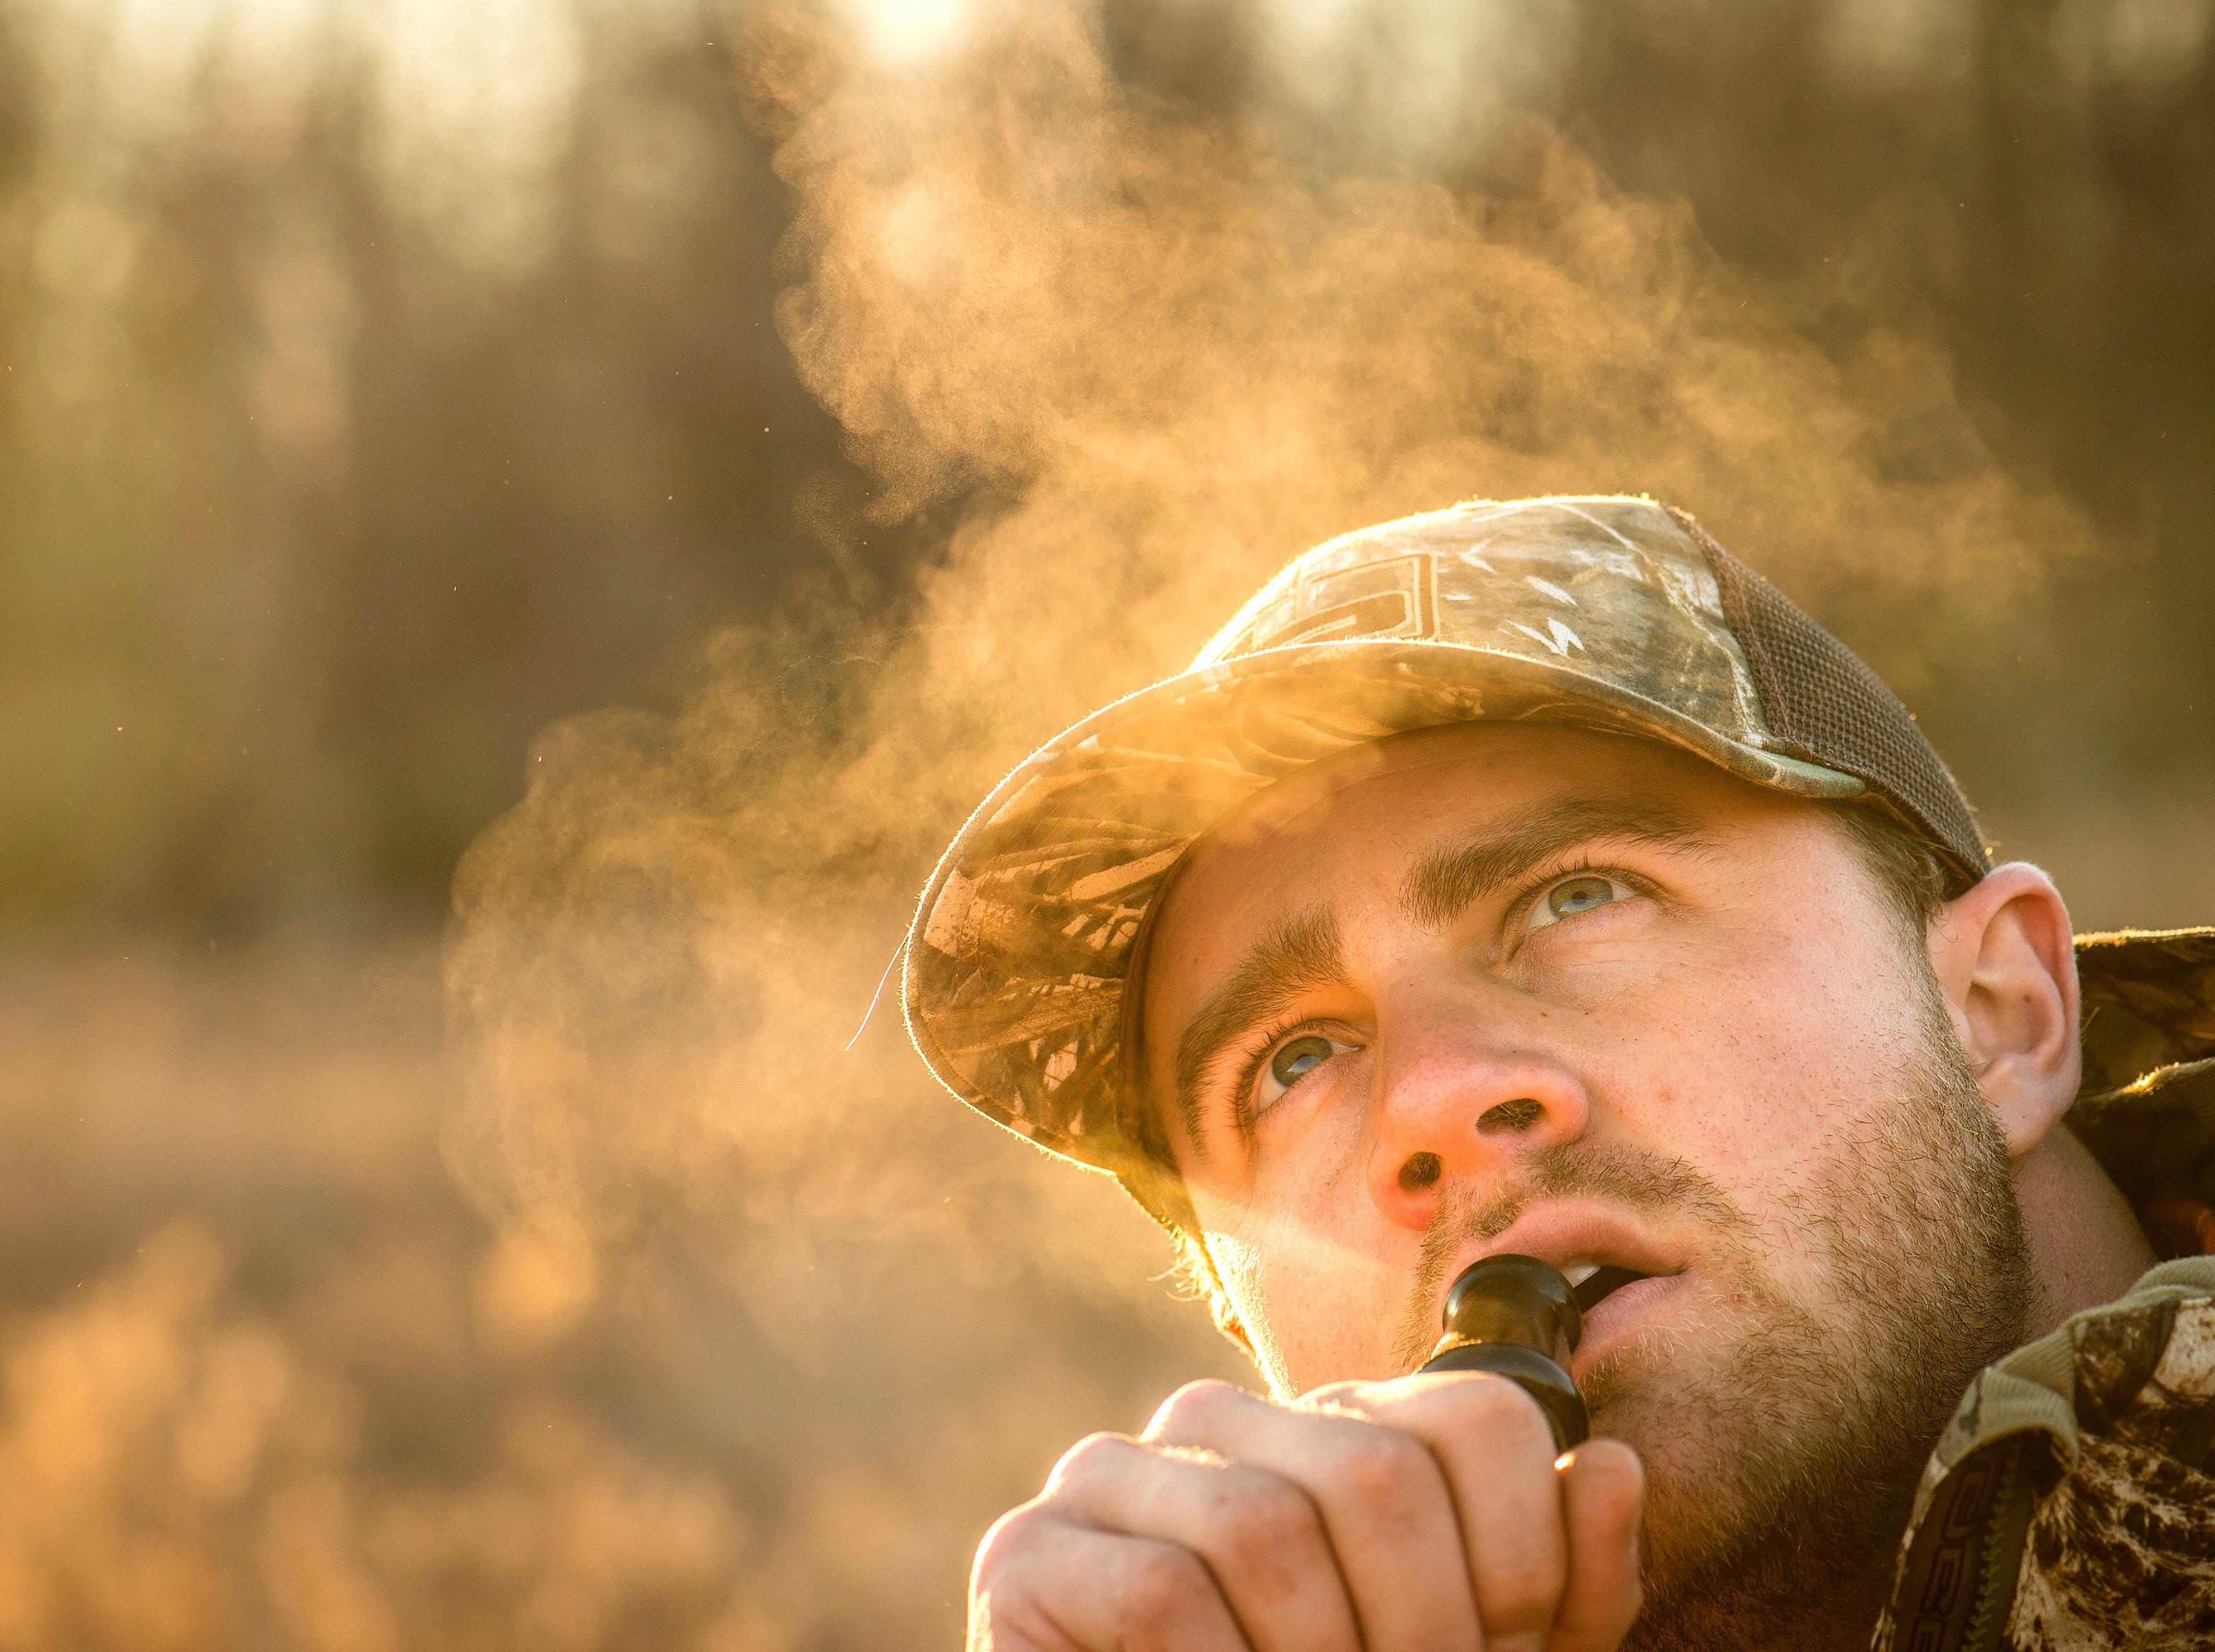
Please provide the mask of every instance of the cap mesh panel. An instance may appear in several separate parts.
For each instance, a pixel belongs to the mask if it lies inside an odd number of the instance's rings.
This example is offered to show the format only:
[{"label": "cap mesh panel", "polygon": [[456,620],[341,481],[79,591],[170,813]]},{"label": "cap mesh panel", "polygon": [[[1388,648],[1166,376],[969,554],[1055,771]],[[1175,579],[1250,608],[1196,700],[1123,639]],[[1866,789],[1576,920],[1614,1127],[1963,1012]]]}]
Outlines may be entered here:
[{"label": "cap mesh panel", "polygon": [[1788,755],[1855,775],[1945,855],[1961,887],[1981,878],[1990,864],[1965,795],[1904,705],[1874,671],[1761,575],[1725,550],[1690,517],[1672,511],[1703,549],[1717,580],[1724,616],[1745,652],[1777,746]]}]

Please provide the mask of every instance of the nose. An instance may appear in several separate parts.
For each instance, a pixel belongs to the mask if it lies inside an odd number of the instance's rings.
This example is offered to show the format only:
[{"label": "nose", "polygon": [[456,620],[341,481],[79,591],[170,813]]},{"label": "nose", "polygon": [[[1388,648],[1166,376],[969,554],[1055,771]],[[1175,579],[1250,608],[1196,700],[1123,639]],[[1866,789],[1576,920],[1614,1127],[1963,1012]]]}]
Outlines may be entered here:
[{"label": "nose", "polygon": [[1429,1227],[1443,1190],[1451,1184],[1481,1187],[1503,1178],[1520,1156],[1580,1137],[1589,1123],[1590,1102],[1584,1083],[1562,1059],[1546,1049],[1541,1026],[1529,1025],[1528,1018],[1457,995],[1406,1008],[1379,1024],[1371,1082],[1374,1133],[1368,1172],[1372,1199],[1392,1221],[1420,1232]]}]

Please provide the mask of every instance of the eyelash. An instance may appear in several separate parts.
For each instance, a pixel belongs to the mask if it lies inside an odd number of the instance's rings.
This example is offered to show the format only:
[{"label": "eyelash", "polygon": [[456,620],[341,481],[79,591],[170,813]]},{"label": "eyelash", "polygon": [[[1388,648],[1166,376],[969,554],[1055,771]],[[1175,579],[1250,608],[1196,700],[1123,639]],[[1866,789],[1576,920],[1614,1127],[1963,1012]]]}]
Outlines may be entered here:
[{"label": "eyelash", "polygon": [[[1284,1042],[1296,1035],[1327,1036],[1323,1029],[1339,1024],[1305,1017],[1286,1018],[1268,1026],[1250,1047],[1252,1052],[1240,1065],[1235,1097],[1236,1115],[1242,1134],[1250,1135],[1256,1115],[1252,1098],[1261,1069]],[[1580,877],[1606,876],[1642,896],[1653,893],[1651,882],[1620,867],[1597,863],[1586,853],[1533,877],[1506,906],[1504,927],[1512,928],[1553,887]]]}]

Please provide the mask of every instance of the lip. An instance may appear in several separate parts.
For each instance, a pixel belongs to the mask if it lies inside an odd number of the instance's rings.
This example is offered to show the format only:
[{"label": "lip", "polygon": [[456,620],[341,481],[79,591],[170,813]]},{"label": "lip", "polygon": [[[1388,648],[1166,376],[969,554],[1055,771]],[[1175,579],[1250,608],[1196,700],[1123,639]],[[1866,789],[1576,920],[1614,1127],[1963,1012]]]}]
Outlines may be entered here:
[{"label": "lip", "polygon": [[1690,1271],[1682,1269],[1676,1272],[1652,1276],[1617,1288],[1598,1302],[1584,1319],[1584,1332],[1570,1363],[1571,1378],[1581,1386],[1592,1367],[1658,1316],[1666,1312],[1690,1287]]},{"label": "lip", "polygon": [[1624,1215],[1596,1203],[1560,1201],[1533,1208],[1488,1244],[1456,1258],[1439,1292],[1439,1306],[1443,1306],[1445,1287],[1471,1263],[1494,1255],[1519,1254],[1537,1257],[1560,1270],[1581,1262],[1618,1265],[1648,1276],[1681,1272],[1685,1261],[1672,1246]]},{"label": "lip", "polygon": [[1611,1264],[1650,1276],[1608,1294],[1585,1318],[1585,1332],[1574,1363],[1581,1368],[1635,1318],[1645,1318],[1643,1303],[1673,1294],[1689,1266],[1680,1251],[1623,1215],[1598,1204],[1582,1202],[1557,1202],[1534,1207],[1487,1245],[1458,1257],[1445,1273],[1435,1308],[1442,1310],[1445,1293],[1470,1264],[1493,1255],[1519,1254],[1534,1257],[1565,1271],[1578,1262]]}]

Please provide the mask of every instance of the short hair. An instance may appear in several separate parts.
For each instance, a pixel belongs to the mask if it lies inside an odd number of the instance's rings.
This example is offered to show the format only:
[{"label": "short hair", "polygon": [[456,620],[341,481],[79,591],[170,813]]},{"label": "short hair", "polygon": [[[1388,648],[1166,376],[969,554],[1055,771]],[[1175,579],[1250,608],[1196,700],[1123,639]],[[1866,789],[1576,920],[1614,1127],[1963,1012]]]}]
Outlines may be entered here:
[{"label": "short hair", "polygon": [[[1881,803],[1850,800],[1813,803],[1858,853],[1898,927],[1903,945],[1915,960],[1922,960],[1929,927],[1948,901],[1968,886],[1927,838]],[[1119,1178],[1130,1195],[1169,1232],[1177,1254],[1171,1276],[1180,1293],[1206,1300],[1217,1327],[1234,1341],[1249,1345],[1212,1263],[1168,1140],[1158,1128],[1142,1131],[1144,1166]],[[1138,1080],[1135,1070],[1126,1069],[1126,1083]],[[1139,1106],[1131,1110],[1144,1118],[1151,1111]]]},{"label": "short hair", "polygon": [[1973,881],[1961,876],[1922,833],[1906,825],[1894,812],[1881,804],[1856,800],[1820,805],[1825,815],[1853,843],[1905,928],[1905,938],[1919,949],[1925,942],[1928,928],[1948,900],[1966,891]]}]

